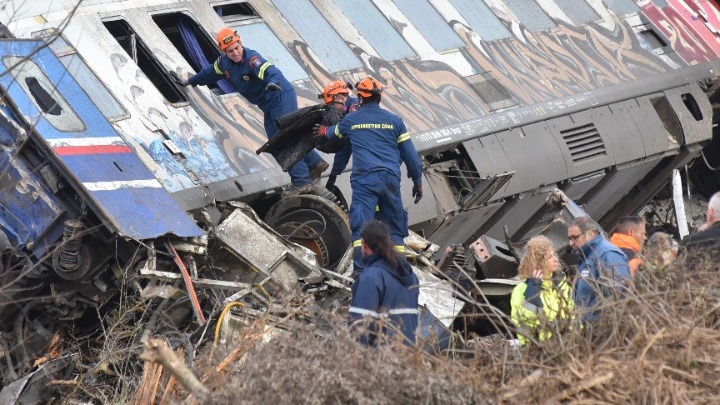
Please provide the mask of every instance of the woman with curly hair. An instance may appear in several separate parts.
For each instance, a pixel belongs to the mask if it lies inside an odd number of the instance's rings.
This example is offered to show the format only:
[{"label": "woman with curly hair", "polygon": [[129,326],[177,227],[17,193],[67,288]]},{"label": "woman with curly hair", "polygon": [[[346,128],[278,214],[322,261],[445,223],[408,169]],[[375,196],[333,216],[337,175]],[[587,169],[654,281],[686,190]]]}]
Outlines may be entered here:
[{"label": "woman with curly hair", "polygon": [[530,339],[545,340],[552,336],[552,330],[556,329],[555,325],[557,319],[569,318],[574,306],[571,289],[560,269],[560,263],[552,242],[546,236],[535,236],[529,240],[526,246],[525,254],[519,265],[518,275],[523,281],[514,288],[511,297],[511,318],[517,329],[518,339],[523,346]]}]

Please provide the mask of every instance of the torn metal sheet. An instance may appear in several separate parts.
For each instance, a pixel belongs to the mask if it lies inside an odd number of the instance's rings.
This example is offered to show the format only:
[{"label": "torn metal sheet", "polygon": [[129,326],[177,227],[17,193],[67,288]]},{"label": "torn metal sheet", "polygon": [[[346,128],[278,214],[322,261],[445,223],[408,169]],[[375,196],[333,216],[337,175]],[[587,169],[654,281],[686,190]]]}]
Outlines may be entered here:
[{"label": "torn metal sheet", "polygon": [[57,378],[56,374],[66,368],[69,363],[75,359],[76,355],[73,354],[50,361],[42,365],[36,370],[4,387],[0,393],[0,404],[37,405],[47,404],[48,399],[45,395],[45,389],[49,381]]},{"label": "torn metal sheet", "polygon": [[269,277],[287,291],[291,291],[299,287],[299,279],[304,279],[310,277],[322,277],[322,272],[315,266],[314,256],[310,251],[300,246],[292,244],[284,239],[278,234],[258,219],[250,207],[237,209],[224,221],[216,228],[216,237],[225,245],[241,260],[252,269],[264,275]]},{"label": "torn metal sheet", "polygon": [[455,289],[450,283],[441,279],[426,271],[413,266],[414,271],[419,280],[420,286],[420,292],[418,301],[420,306],[425,306],[444,326],[449,327],[466,304],[455,297]]}]

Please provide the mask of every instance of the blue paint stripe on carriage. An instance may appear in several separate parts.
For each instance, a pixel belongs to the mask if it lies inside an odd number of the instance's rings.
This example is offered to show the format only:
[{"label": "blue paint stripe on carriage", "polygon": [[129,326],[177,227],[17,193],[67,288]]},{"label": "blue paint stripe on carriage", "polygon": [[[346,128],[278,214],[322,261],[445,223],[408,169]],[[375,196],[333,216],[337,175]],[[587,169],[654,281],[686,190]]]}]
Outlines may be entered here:
[{"label": "blue paint stripe on carriage", "polygon": [[140,161],[135,154],[104,154],[100,155],[75,155],[63,156],[62,159],[69,169],[80,182],[96,182],[119,181],[127,181],[143,179],[153,179],[155,178]]},{"label": "blue paint stripe on carriage", "polygon": [[[127,181],[133,185],[133,181],[155,179],[155,177],[135,154],[100,153],[96,154],[58,156],[61,169],[92,197],[91,206],[97,208],[99,217],[107,219],[110,228],[123,235],[138,239],[149,239],[170,233],[179,236],[199,236],[204,233],[164,188],[119,188],[106,191],[90,191],[83,183]],[[57,91],[67,102],[84,124],[84,128],[76,128],[72,131],[60,131],[51,124],[25,91],[15,82],[12,75],[4,73],[8,70],[3,62],[0,66],[0,84],[29,123],[33,124],[37,133],[47,141],[68,138],[78,138],[81,142],[89,138],[119,137],[119,135],[60,62],[42,42],[29,40],[0,41],[0,53],[4,58],[14,56],[24,57],[30,55],[31,59],[57,87]]]}]

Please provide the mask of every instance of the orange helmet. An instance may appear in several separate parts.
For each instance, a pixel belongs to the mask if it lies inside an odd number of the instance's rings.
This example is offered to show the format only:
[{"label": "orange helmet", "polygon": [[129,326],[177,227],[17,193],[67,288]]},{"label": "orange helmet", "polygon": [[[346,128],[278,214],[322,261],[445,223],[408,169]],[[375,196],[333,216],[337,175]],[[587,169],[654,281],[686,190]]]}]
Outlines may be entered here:
[{"label": "orange helmet", "polygon": [[359,81],[356,85],[357,94],[362,97],[367,98],[371,97],[375,95],[379,95],[382,91],[382,85],[372,77],[368,76]]},{"label": "orange helmet", "polygon": [[326,85],[322,94],[322,97],[325,103],[328,104],[332,102],[335,95],[342,94],[349,95],[350,91],[347,84],[339,80],[335,80],[330,82]]},{"label": "orange helmet", "polygon": [[227,47],[236,42],[240,42],[240,38],[235,31],[228,27],[222,29],[217,33],[216,37],[220,50],[224,51]]}]

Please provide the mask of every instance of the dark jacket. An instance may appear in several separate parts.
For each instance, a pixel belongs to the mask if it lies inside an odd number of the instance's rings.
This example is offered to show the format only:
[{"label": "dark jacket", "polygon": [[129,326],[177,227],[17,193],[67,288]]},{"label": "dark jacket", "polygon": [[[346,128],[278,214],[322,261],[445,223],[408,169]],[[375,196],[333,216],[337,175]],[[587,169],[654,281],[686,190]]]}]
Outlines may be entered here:
[{"label": "dark jacket", "polygon": [[[415,343],[415,333],[418,323],[418,313],[419,281],[408,262],[403,257],[398,257],[398,266],[394,269],[376,253],[364,259],[365,267],[358,277],[352,287],[352,300],[349,312],[349,321],[351,325],[360,319],[370,316],[373,320],[368,332],[361,336],[361,342],[373,346],[377,344],[376,340],[378,333],[393,336],[394,329],[401,330],[405,338],[404,343],[410,345]],[[383,319],[394,327],[387,327],[380,324]]]},{"label": "dark jacket", "polygon": [[703,252],[709,255],[714,255],[716,256],[720,254],[718,250],[720,247],[720,221],[716,221],[703,231],[693,233],[682,240],[681,244],[686,247],[687,251],[694,254]]},{"label": "dark jacket", "polygon": [[[584,244],[579,251],[580,261],[578,265],[578,272],[574,288],[574,302],[578,308],[592,308],[600,304],[598,295],[600,291],[605,298],[621,292],[629,285],[631,278],[627,257],[619,248],[612,244],[601,234]],[[582,322],[594,321],[598,316],[597,312],[588,312],[582,315]]]},{"label": "dark jacket", "polygon": [[[400,117],[380,107],[378,103],[366,102],[360,109],[345,116],[339,124],[329,127],[327,131],[328,138],[348,138],[351,144],[353,159],[351,181],[374,172],[383,171],[388,172],[400,179],[400,161],[405,162],[408,174],[415,184],[421,185],[422,179],[422,164],[403,121]],[[333,173],[341,172],[343,168],[333,168]]]},{"label": "dark jacket", "polygon": [[[224,54],[219,57],[214,64],[207,66],[195,75],[189,78],[188,82],[192,85],[206,85],[214,83],[223,78],[227,79],[234,86],[237,91],[251,103],[259,107],[264,113],[268,113],[273,105],[278,104],[283,92],[293,93],[288,96],[296,99],[295,91],[291,83],[285,78],[280,70],[262,57],[258,52],[248,48],[244,48],[243,59],[238,63],[232,61]],[[265,91],[266,86],[270,83],[276,83],[281,87],[281,91]]]}]

